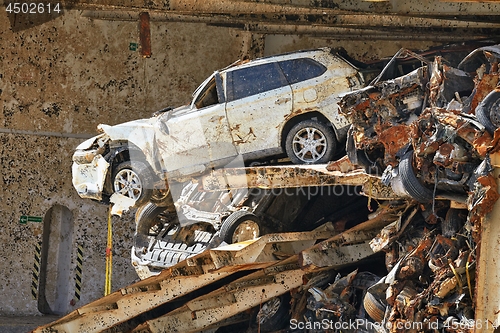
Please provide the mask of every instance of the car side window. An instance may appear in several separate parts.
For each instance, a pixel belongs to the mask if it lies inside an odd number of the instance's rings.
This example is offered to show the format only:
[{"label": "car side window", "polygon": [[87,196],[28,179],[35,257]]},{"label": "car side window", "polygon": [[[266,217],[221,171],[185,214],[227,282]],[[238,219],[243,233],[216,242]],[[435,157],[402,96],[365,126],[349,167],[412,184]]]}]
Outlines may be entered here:
[{"label": "car side window", "polygon": [[326,67],[312,59],[308,58],[299,58],[290,60],[280,61],[279,64],[289,84],[292,84],[307,80],[321,75],[327,70]]},{"label": "car side window", "polygon": [[227,97],[228,101],[232,101],[282,87],[288,85],[288,84],[279,67],[275,62],[239,69],[227,73]]},{"label": "car side window", "polygon": [[209,82],[204,88],[204,89],[199,95],[196,100],[194,104],[198,109],[219,103],[216,86],[216,82],[214,77]]}]

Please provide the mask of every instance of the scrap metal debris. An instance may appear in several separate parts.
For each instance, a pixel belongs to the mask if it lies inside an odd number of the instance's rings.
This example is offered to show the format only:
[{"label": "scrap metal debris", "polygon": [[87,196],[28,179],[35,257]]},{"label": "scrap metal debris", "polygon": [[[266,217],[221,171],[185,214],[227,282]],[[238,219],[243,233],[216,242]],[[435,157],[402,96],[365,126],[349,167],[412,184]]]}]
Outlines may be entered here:
[{"label": "scrap metal debris", "polygon": [[379,175],[384,183],[411,203],[393,223],[386,226],[370,243],[373,250],[385,252],[387,275],[368,289],[364,297],[364,307],[371,320],[382,323],[379,332],[394,332],[469,331],[474,329],[474,277],[480,239],[480,225],[485,215],[490,212],[499,196],[489,156],[498,146],[500,104],[498,63],[500,58],[500,44],[476,50],[454,69],[438,56],[434,61],[400,78],[377,83],[364,89],[346,95],[340,102],[341,110],[352,123],[346,149],[350,160],[372,174]]},{"label": "scrap metal debris", "polygon": [[[438,56],[431,62],[419,58],[425,65],[402,77],[385,81],[376,80],[368,87],[345,95],[339,103],[341,110],[352,124],[346,145],[347,157],[324,166],[280,166],[227,169],[223,174],[214,172],[202,179],[183,186],[179,200],[163,207],[150,203],[138,209],[132,257],[143,281],[59,320],[51,327],[83,327],[91,324],[95,326],[85,332],[109,331],[112,325],[130,332],[213,331],[221,327],[230,332],[377,332],[469,332],[475,330],[476,278],[482,222],[499,197],[490,155],[500,149],[500,75],[498,70],[500,44],[475,50],[455,68]],[[258,238],[210,249],[213,240],[230,216],[256,221],[253,216],[271,221],[311,223],[311,231],[268,234]],[[357,200],[345,202],[343,209],[327,211],[342,197],[328,198],[314,206],[310,196],[278,196],[271,190],[340,185],[361,187]],[[360,211],[359,203],[364,203],[363,220],[349,220]],[[186,247],[174,258],[178,243]],[[139,323],[129,319],[140,317],[145,321]],[[215,242],[217,247],[226,238],[222,237]],[[312,216],[321,205],[320,216]],[[110,320],[101,320],[105,311]],[[272,216],[278,210],[286,215]],[[213,283],[226,278],[222,284]]]},{"label": "scrap metal debris", "polygon": [[[298,253],[298,265],[305,271],[329,270],[325,276],[319,275],[286,293],[261,304],[255,320],[263,331],[298,328],[310,332],[394,332],[469,331],[474,318],[475,296],[475,273],[482,220],[499,197],[489,155],[499,149],[500,101],[498,64],[500,45],[474,52],[455,68],[438,56],[431,62],[422,60],[423,66],[404,76],[386,81],[374,81],[373,85],[346,95],[340,102],[341,110],[352,123],[346,146],[347,157],[331,163],[325,168],[319,166],[299,168],[288,166],[226,170],[224,175],[211,174],[202,181],[205,189],[220,190],[228,180],[237,188],[281,188],[329,185],[351,177],[359,182],[361,167],[367,180],[363,186],[363,195],[370,197],[369,188],[378,183],[392,190],[389,196],[375,196],[376,208],[363,223],[350,226],[340,233]],[[330,215],[329,221],[336,225],[340,222]],[[371,268],[365,271],[360,270],[366,263]],[[357,323],[346,327],[338,323]]]}]

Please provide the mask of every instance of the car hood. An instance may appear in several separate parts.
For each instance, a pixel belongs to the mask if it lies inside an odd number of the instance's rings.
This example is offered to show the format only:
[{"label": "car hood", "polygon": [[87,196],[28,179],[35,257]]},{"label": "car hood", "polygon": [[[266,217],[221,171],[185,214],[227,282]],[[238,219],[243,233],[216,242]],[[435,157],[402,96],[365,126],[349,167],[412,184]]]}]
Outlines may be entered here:
[{"label": "car hood", "polygon": [[163,113],[160,116],[161,121],[165,122],[172,118],[175,118],[181,116],[186,113],[192,110],[191,106],[189,105],[183,105]]},{"label": "car hood", "polygon": [[90,148],[96,141],[97,140],[105,135],[106,134],[102,134],[95,136],[88,139],[80,143],[76,148],[76,150],[86,150]]},{"label": "car hood", "polygon": [[152,117],[150,118],[140,119],[114,125],[101,124],[97,126],[98,130],[103,133],[86,140],[77,146],[76,150],[85,150],[90,148],[93,144],[97,143],[101,146],[108,141],[127,141],[132,143],[139,148],[145,148],[153,142],[155,136],[154,133],[154,125],[157,121],[158,117]]},{"label": "car hood", "polygon": [[157,117],[152,117],[150,118],[140,119],[127,122],[115,125],[111,125],[103,124],[98,125],[98,129],[108,135],[114,140],[118,139],[122,137],[127,137],[132,132],[139,129],[143,129],[150,128],[152,129],[157,120]]}]

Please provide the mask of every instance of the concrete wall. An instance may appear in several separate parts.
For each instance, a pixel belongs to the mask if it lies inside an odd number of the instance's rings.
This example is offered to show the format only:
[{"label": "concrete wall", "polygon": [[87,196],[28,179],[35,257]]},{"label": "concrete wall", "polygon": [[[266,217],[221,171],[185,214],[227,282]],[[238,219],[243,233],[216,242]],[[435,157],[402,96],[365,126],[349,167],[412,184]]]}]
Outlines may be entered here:
[{"label": "concrete wall", "polygon": [[273,34],[265,36],[264,51],[264,55],[269,55],[289,52],[295,50],[327,46],[335,48],[338,47],[343,47],[350,56],[358,60],[367,62],[379,59],[383,57],[392,57],[401,47],[410,48],[416,50],[424,50],[432,46],[443,44],[424,41],[406,41],[396,40],[392,41],[370,40],[352,40],[350,41],[324,38],[316,38],[308,36],[286,35],[274,35]]},{"label": "concrete wall", "polygon": [[[23,315],[53,312],[65,313],[102,296],[105,282],[105,263],[107,207],[78,197],[71,183],[71,156],[76,145],[87,137],[93,136],[99,123],[114,124],[145,117],[164,106],[175,106],[188,102],[192,92],[206,76],[244,56],[266,55],[319,46],[343,46],[354,56],[362,60],[391,55],[403,45],[390,42],[356,42],[350,43],[321,39],[279,36],[253,36],[241,31],[192,23],[151,22],[152,58],[142,58],[138,51],[131,50],[138,41],[138,21],[94,20],[80,16],[80,12],[68,10],[61,15],[40,21],[27,19],[14,21],[2,10],[0,16],[0,147],[1,188],[0,215],[0,240],[3,252],[0,258],[0,315],[10,314]],[[129,260],[134,211],[113,219],[113,290],[131,283],[137,278]]]},{"label": "concrete wall", "polygon": [[[107,206],[79,198],[71,183],[71,157],[74,149],[84,138],[95,135],[98,123],[113,124],[150,116],[152,112],[169,105],[178,105],[188,101],[193,90],[214,70],[225,66],[239,57],[246,37],[226,28],[207,27],[203,24],[173,23],[151,23],[152,58],[142,58],[139,52],[130,50],[130,43],[138,43],[138,22],[93,20],[81,17],[78,11],[68,11],[52,20],[38,24],[16,21],[13,28],[3,9],[0,13],[0,140],[1,160],[0,241],[2,245],[0,285],[0,314],[35,314],[53,311],[63,314],[103,295],[105,280],[105,254],[107,230]],[[131,284],[138,277],[130,264],[131,236],[133,232],[133,211],[121,218],[113,217],[113,289]],[[83,255],[80,298],[75,296],[78,282],[78,248]],[[42,273],[34,279],[39,285],[32,289],[32,274],[41,257]],[[26,223],[19,223],[23,216],[31,217]]]}]

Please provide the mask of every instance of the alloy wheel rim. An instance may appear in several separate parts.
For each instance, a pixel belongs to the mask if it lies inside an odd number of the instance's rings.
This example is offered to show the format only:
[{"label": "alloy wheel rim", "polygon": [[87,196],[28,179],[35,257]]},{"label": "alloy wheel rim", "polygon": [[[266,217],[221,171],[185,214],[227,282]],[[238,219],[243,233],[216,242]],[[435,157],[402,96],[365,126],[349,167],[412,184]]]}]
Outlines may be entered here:
[{"label": "alloy wheel rim", "polygon": [[499,98],[491,105],[490,110],[490,119],[493,125],[497,127],[500,127],[500,98]]},{"label": "alloy wheel rim", "polygon": [[273,316],[276,314],[281,304],[281,301],[279,297],[276,297],[272,299],[263,304],[261,309],[259,312],[259,323],[262,324],[267,321]]},{"label": "alloy wheel rim", "polygon": [[132,199],[137,200],[139,199],[143,191],[142,183],[139,177],[133,170],[127,169],[123,169],[118,172],[114,180],[114,191]]},{"label": "alloy wheel rim", "polygon": [[248,220],[239,224],[235,230],[232,237],[232,243],[236,243],[245,241],[255,239],[260,236],[260,230],[259,226],[256,222],[249,220]]},{"label": "alloy wheel rim", "polygon": [[293,152],[300,160],[306,163],[312,163],[316,162],[322,158],[326,152],[327,146],[326,138],[324,134],[319,130],[315,128],[310,127],[306,127],[297,132],[294,137],[292,142]]}]

